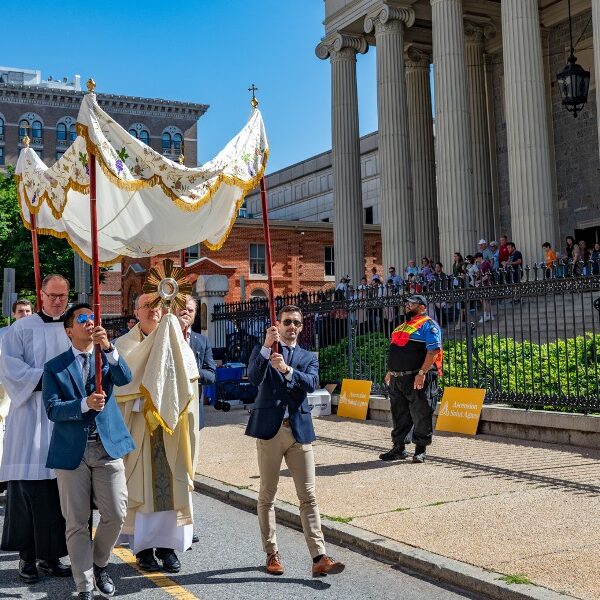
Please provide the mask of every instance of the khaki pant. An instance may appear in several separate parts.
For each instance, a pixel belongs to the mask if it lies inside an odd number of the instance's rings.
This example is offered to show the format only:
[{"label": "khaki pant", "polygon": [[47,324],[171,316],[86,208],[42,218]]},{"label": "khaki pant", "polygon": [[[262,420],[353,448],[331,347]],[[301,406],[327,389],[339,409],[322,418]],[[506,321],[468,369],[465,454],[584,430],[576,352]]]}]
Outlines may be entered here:
[{"label": "khaki pant", "polygon": [[321,527],[320,516],[315,494],[315,464],[312,444],[301,444],[295,441],[291,428],[282,426],[274,438],[267,440],[257,439],[258,460],[260,477],[260,488],[257,509],[263,547],[268,554],[278,551],[276,535],[276,526],[274,506],[282,461],[284,457],[293,479],[300,504],[300,513],[303,531],[312,558],[325,553],[324,539]]},{"label": "khaki pant", "polygon": [[[62,512],[66,522],[66,541],[77,592],[90,591],[94,590],[93,564],[104,568],[107,564],[112,550],[120,532],[127,510],[127,491],[124,467],[122,459],[112,459],[106,452],[101,442],[88,442],[82,461],[75,470],[56,469]],[[90,500],[91,494],[100,513],[100,521],[93,542],[90,538],[88,524],[91,510]]]}]

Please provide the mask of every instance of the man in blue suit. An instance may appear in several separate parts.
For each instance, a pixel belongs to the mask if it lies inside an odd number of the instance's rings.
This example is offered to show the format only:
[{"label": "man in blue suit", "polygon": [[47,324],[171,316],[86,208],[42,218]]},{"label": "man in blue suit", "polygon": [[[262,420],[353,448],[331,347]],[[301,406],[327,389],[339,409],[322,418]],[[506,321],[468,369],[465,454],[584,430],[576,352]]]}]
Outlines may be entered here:
[{"label": "man in blue suit", "polygon": [[250,381],[260,389],[246,429],[246,435],[257,438],[257,445],[260,485],[257,510],[263,546],[267,556],[266,567],[269,574],[282,575],[284,570],[277,544],[274,504],[282,461],[284,457],[293,478],[300,503],[300,515],[305,538],[313,560],[312,571],[313,577],[339,573],[344,570],[344,564],[334,560],[326,554],[318,507],[315,494],[315,467],[312,443],[316,438],[306,395],[317,389],[319,368],[318,357],[302,348],[296,343],[303,324],[301,310],[290,304],[280,309],[277,323],[268,329],[263,344],[254,348],[249,359],[248,374]]},{"label": "man in blue suit", "polygon": [[[67,546],[73,574],[80,600],[92,600],[94,587],[105,597],[114,596],[115,588],[106,568],[112,550],[120,532],[127,510],[127,488],[122,457],[135,448],[134,444],[117,406],[113,393],[113,385],[125,385],[131,381],[131,374],[127,365],[109,341],[105,330],[100,326],[94,326],[94,314],[89,304],[76,304],[65,313],[64,326],[73,347],[45,364],[43,378],[43,398],[48,417],[54,424],[46,466],[56,470],[62,512],[66,522]],[[94,344],[99,344],[102,350],[102,392],[95,392]],[[92,496],[101,516],[93,542],[89,535],[90,498]]]}]

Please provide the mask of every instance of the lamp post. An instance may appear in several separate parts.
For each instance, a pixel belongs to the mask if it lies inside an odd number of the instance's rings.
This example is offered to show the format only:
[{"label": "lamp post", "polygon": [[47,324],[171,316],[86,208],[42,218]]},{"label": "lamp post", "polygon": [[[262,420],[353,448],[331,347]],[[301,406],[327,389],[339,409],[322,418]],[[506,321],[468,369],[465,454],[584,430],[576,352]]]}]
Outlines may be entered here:
[{"label": "lamp post", "polygon": [[562,105],[577,118],[577,113],[582,111],[587,101],[590,77],[590,72],[583,69],[580,65],[576,64],[577,59],[574,55],[571,12],[571,0],[568,0],[569,25],[570,41],[570,55],[568,59],[567,64],[561,72],[557,74],[557,80],[562,99]]}]

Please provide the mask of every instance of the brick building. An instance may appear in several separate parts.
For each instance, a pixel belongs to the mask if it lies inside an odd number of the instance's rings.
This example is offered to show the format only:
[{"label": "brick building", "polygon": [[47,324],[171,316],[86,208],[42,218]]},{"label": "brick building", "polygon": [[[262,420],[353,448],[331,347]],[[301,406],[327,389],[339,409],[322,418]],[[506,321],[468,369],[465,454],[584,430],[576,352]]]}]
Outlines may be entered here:
[{"label": "brick building", "polygon": [[[273,221],[270,223],[275,295],[281,295],[306,291],[318,291],[335,285],[333,258],[333,226],[329,222]],[[247,219],[239,218],[233,228],[230,236],[220,251],[210,251],[202,246],[201,253],[189,256],[188,269],[194,281],[200,275],[225,275],[229,283],[229,293],[223,298],[227,301],[241,300],[243,293],[247,299],[253,297],[267,297],[268,288],[265,263],[263,226],[261,219]],[[131,314],[136,296],[141,295],[141,289],[149,268],[160,262],[163,256],[144,259],[124,259],[121,264],[122,278],[122,314]],[[374,265],[381,273],[381,252],[380,229],[375,225],[366,225],[364,240],[365,272],[369,272]],[[171,257],[179,264],[179,256],[172,253]],[[191,248],[191,252],[199,252],[199,248]]]},{"label": "brick building", "polygon": [[[76,75],[70,83],[65,79],[42,81],[40,71],[0,67],[0,168],[9,164],[15,164],[22,145],[22,139],[27,132],[31,140],[31,146],[48,165],[53,164],[64,152],[76,136],[75,125],[82,97],[80,77]],[[197,120],[208,110],[208,105],[101,93],[97,93],[98,104],[130,133],[164,155],[176,159],[184,150],[185,164],[193,166],[197,165]]]}]

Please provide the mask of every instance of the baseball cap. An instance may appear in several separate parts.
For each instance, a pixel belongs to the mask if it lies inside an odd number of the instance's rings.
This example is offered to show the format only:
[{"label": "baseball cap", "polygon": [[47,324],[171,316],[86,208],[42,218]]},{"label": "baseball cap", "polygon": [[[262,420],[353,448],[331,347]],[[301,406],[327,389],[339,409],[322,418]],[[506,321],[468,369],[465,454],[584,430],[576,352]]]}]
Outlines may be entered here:
[{"label": "baseball cap", "polygon": [[478,245],[487,244],[486,240],[484,239],[480,239],[478,243]]},{"label": "baseball cap", "polygon": [[496,246],[498,245],[496,241],[492,241],[488,244],[491,246]]},{"label": "baseball cap", "polygon": [[420,304],[424,306],[427,306],[427,301],[424,296],[419,294],[414,294],[416,295],[411,295],[406,298],[406,302],[409,303]]}]

